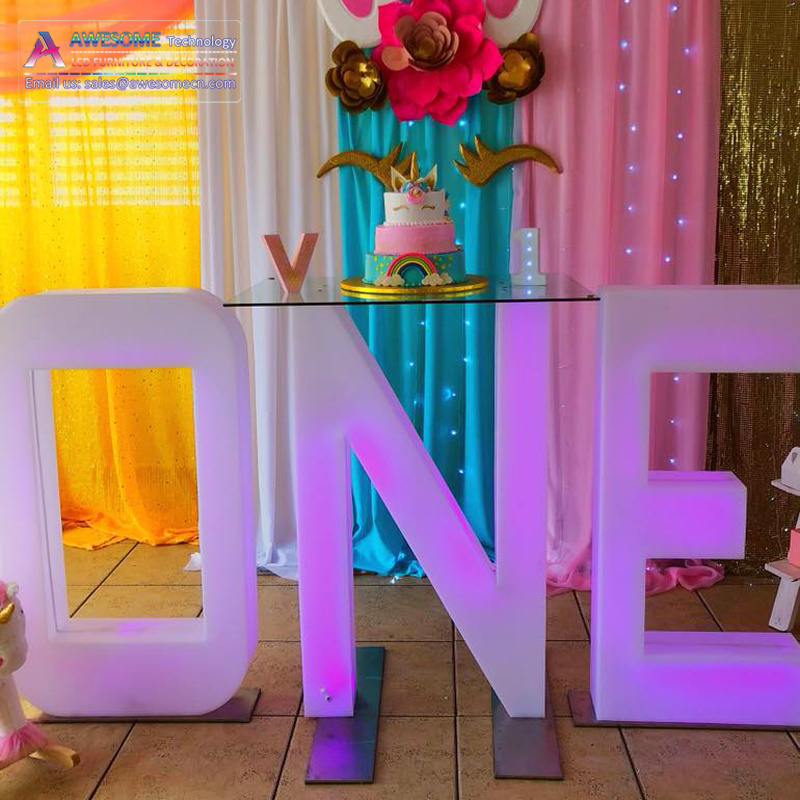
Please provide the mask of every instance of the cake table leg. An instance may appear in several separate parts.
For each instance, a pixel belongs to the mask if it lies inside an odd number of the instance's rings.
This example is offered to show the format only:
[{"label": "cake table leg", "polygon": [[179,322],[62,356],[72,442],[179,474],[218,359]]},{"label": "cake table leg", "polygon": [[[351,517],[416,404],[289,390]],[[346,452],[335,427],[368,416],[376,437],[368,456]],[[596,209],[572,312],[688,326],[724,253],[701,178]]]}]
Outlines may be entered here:
[{"label": "cake table leg", "polygon": [[539,657],[530,667],[530,680],[534,682],[540,699],[541,717],[512,718],[493,691],[492,698],[494,773],[496,778],[563,779],[557,737],[551,708],[546,700],[545,650],[546,628],[546,512],[548,433],[551,383],[551,316],[549,303],[523,303],[499,304],[496,308],[496,422],[495,523],[497,580],[500,587],[516,567],[515,561],[500,557],[516,526],[524,525],[538,544],[535,573],[528,572],[528,580],[541,590],[541,613],[535,629],[525,633],[541,642]]},{"label": "cake table leg", "polygon": [[306,783],[371,783],[374,773],[384,652],[383,648],[355,648],[352,545],[352,505],[350,485],[350,450],[343,436],[330,422],[339,414],[346,413],[335,396],[322,390],[321,374],[335,366],[338,380],[346,382],[354,377],[348,374],[348,361],[329,338],[320,335],[320,330],[348,323],[344,308],[289,308],[293,460],[298,537],[299,595],[305,716],[317,718],[306,775]]}]

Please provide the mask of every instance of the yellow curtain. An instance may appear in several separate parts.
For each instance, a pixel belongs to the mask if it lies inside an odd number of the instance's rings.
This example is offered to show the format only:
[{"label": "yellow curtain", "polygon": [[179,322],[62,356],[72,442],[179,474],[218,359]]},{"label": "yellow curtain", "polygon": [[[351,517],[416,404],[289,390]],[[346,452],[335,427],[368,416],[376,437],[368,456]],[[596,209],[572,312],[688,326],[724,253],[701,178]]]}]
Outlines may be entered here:
[{"label": "yellow curtain", "polygon": [[[35,103],[21,103],[16,94],[0,94],[0,305],[20,295],[52,289],[114,287],[199,285],[199,224],[196,96],[191,91],[155,92],[151,94],[38,91]],[[196,489],[191,401],[191,374],[185,370],[101,370],[52,373],[62,513],[66,544],[93,549],[126,537],[155,545],[192,541],[197,535]],[[3,24],[41,16],[37,2],[3,2]],[[80,7],[80,2],[49,0],[47,12],[67,15]]]}]

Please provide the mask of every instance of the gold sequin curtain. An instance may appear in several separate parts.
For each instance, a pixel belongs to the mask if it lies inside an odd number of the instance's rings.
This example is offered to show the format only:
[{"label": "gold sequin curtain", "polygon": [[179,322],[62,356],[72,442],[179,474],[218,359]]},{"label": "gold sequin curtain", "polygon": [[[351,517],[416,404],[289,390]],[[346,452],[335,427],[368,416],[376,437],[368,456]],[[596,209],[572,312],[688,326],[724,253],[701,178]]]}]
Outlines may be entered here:
[{"label": "gold sequin curtain", "polygon": [[[800,3],[783,0],[722,0],[722,108],[717,265],[718,284],[800,284]],[[800,377],[780,375],[717,375],[712,378],[708,455],[709,469],[733,470],[748,488],[748,520],[746,560],[727,565],[730,573],[763,574],[764,562],[785,556],[788,548],[788,529],[794,526],[800,507],[800,500],[770,487],[771,481],[779,476],[782,461],[793,446],[800,445]]]}]

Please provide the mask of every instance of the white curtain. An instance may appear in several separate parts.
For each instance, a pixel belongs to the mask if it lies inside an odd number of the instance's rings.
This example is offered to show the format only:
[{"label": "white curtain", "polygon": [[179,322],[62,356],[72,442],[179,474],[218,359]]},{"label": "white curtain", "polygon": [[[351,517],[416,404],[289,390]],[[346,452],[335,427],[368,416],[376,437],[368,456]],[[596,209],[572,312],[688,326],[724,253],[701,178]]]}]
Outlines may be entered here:
[{"label": "white curtain", "polygon": [[[241,39],[237,45],[237,77],[241,90],[241,103],[200,103],[201,263],[203,288],[225,299],[274,274],[261,240],[261,234],[279,232],[290,255],[302,231],[320,232],[320,239],[308,277],[337,276],[340,251],[337,177],[315,178],[318,167],[337,151],[335,105],[324,88],[324,75],[335,43],[313,0],[194,0],[199,36],[216,33],[214,20],[241,20]],[[250,344],[253,413],[257,462],[259,516],[258,564],[287,577],[296,577],[296,548],[286,402],[285,312],[256,309],[239,312]]]}]

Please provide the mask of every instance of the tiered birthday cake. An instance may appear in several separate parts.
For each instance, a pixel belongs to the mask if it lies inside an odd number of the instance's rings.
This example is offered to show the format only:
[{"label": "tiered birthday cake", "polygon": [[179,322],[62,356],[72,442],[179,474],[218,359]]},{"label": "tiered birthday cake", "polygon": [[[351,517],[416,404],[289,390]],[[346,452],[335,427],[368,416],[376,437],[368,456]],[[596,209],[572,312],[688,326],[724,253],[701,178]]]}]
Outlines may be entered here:
[{"label": "tiered birthday cake", "polygon": [[446,191],[436,189],[437,171],[436,166],[423,178],[419,178],[418,171],[414,165],[408,177],[393,168],[391,172],[392,191],[384,194],[385,224],[377,226],[375,233],[375,251],[367,254],[364,283],[383,288],[426,288],[432,291],[440,291],[466,280],[463,251],[456,245],[454,225],[448,215],[448,203]]}]

